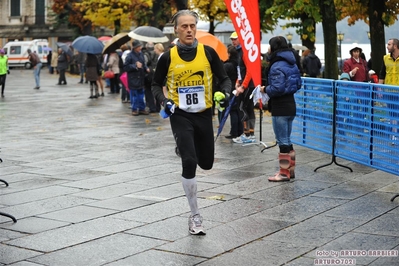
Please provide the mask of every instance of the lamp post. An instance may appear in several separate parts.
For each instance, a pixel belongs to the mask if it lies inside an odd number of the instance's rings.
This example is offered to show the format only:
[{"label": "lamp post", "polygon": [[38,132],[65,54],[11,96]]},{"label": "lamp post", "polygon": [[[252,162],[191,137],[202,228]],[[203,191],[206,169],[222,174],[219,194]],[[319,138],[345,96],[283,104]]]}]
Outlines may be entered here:
[{"label": "lamp post", "polygon": [[288,43],[290,47],[292,46],[291,43],[293,36],[291,33],[288,33],[286,36],[286,37],[288,41]]},{"label": "lamp post", "polygon": [[344,38],[344,33],[339,32],[337,35],[337,38],[339,42],[339,50],[340,66],[340,74],[342,70],[342,62],[343,64],[342,60],[343,62],[342,57],[342,47],[341,45]]}]

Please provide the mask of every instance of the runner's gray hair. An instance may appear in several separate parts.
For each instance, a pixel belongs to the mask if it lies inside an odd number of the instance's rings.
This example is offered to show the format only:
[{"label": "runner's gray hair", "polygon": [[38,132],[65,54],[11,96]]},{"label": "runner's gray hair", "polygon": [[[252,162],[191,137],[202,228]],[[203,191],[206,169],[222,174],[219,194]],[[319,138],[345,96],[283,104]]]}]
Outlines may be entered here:
[{"label": "runner's gray hair", "polygon": [[178,18],[183,15],[189,15],[195,17],[196,23],[197,24],[199,20],[199,17],[197,13],[193,11],[189,10],[181,10],[179,11],[173,15],[172,20],[171,18],[171,23],[174,23],[174,27],[176,28],[178,23]]}]

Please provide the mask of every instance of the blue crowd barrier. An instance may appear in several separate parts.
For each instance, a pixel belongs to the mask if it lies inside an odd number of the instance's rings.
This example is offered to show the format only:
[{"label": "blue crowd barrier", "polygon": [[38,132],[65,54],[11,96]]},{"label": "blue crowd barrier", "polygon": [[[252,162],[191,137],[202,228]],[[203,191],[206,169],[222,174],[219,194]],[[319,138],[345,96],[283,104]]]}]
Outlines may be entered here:
[{"label": "blue crowd barrier", "polygon": [[292,139],[293,143],[330,154],[333,156],[356,162],[365,165],[394,174],[399,176],[399,135],[398,131],[399,113],[399,87],[380,84],[312,78],[302,78],[302,89],[296,93],[295,97],[297,104],[297,115],[293,125]]}]

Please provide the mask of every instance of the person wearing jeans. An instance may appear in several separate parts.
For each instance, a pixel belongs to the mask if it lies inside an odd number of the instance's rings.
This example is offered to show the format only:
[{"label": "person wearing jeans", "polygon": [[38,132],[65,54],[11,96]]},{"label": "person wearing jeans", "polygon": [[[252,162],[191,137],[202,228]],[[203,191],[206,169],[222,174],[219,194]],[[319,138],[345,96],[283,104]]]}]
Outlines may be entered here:
[{"label": "person wearing jeans", "polygon": [[[269,66],[266,76],[268,82],[266,87],[262,87],[262,91],[266,93],[267,98],[271,98],[268,102],[268,108],[272,115],[272,124],[278,146],[280,151],[278,156],[279,164],[279,171],[273,176],[268,178],[269,181],[275,182],[288,181],[295,177],[295,151],[291,142],[291,138],[292,124],[296,114],[296,106],[294,93],[301,88],[301,68],[299,55],[293,49],[289,47],[285,38],[281,36],[276,36],[269,40],[269,47],[270,51]],[[241,86],[237,88],[237,93],[241,93],[245,90]]]},{"label": "person wearing jeans", "polygon": [[40,89],[40,73],[42,66],[42,64],[39,57],[38,58],[37,54],[32,52],[31,49],[29,49],[27,50],[29,57],[28,57],[34,69],[34,72],[33,70],[35,81],[36,87],[33,88],[35,89]]}]

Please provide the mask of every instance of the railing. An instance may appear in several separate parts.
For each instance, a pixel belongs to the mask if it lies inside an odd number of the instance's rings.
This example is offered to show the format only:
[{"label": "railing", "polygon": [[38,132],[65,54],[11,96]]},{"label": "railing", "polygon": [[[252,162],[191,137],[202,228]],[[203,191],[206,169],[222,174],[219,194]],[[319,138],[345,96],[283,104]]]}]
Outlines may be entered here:
[{"label": "railing", "polygon": [[378,84],[324,79],[302,78],[302,89],[296,93],[295,97],[297,102],[297,115],[293,125],[292,140],[296,144],[333,155],[333,161],[337,157],[352,161],[394,174],[399,176],[399,131],[398,127],[399,117],[399,86],[393,86]]}]

